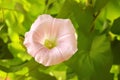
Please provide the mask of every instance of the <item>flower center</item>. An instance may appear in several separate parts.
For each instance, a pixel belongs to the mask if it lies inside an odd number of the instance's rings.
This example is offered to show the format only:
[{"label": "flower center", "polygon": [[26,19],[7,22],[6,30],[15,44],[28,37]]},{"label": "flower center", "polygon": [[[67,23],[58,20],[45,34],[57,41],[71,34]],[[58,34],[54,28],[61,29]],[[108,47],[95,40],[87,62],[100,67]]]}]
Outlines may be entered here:
[{"label": "flower center", "polygon": [[48,48],[49,49],[51,49],[56,46],[56,44],[55,40],[50,40],[46,39],[44,43],[44,46]]}]

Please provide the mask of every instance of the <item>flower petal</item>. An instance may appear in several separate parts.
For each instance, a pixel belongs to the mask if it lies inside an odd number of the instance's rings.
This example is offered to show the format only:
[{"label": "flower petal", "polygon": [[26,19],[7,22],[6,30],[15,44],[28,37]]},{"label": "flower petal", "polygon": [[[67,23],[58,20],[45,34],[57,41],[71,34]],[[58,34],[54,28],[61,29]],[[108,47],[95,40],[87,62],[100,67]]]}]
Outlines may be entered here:
[{"label": "flower petal", "polygon": [[[57,29],[58,33],[57,31],[58,35],[57,38],[58,38],[67,34],[75,34],[75,30],[70,20],[68,19],[56,19],[54,26],[55,24],[55,26],[58,30]],[[55,28],[55,30],[56,30],[56,29]]]},{"label": "flower petal", "polygon": [[[26,46],[28,53],[34,57],[35,57],[35,60],[40,63],[46,66],[54,65],[62,62],[69,59],[77,50],[77,40],[75,36],[75,30],[70,20],[68,19],[59,19],[51,17],[50,15],[45,14],[40,16],[39,16],[36,21],[32,24],[30,31],[25,34],[25,36],[24,45]],[[46,39],[52,41],[50,40],[56,41],[56,46],[51,49],[46,48],[44,44],[44,43]]]},{"label": "flower petal", "polygon": [[68,34],[58,39],[58,43],[57,47],[61,52],[65,60],[68,60],[77,50],[77,40],[76,42],[75,34]]},{"label": "flower petal", "polygon": [[41,48],[43,48],[43,46],[39,41],[39,39],[38,34],[37,34],[33,31],[29,32],[28,31],[25,35],[24,45],[28,48],[27,49],[28,53],[34,57],[37,51]]},{"label": "flower petal", "polygon": [[44,48],[44,49],[39,50],[38,54],[35,56],[35,60],[40,63],[46,66],[54,65],[60,63],[64,61],[63,55],[61,55],[61,54],[58,50],[57,48],[54,48],[50,50]]},{"label": "flower petal", "polygon": [[50,50],[49,50],[45,48],[41,50],[40,49],[35,58],[36,61],[46,66],[48,66],[58,64],[64,61],[69,59],[77,50],[77,42],[73,41],[77,39],[75,38],[74,34],[69,34],[71,35],[64,36],[63,38],[59,39],[59,43],[58,46],[57,46],[54,48]]},{"label": "flower petal", "polygon": [[46,48],[41,48],[43,49],[40,49],[37,53],[35,57],[35,59],[38,63],[42,63],[40,64],[46,65],[49,59],[49,56],[48,51],[50,51]]},{"label": "flower petal", "polygon": [[36,21],[32,24],[31,29],[32,30],[37,30],[40,26],[41,28],[40,24],[44,24],[48,22],[51,22],[53,18],[49,15],[45,14],[41,15],[35,20]]}]

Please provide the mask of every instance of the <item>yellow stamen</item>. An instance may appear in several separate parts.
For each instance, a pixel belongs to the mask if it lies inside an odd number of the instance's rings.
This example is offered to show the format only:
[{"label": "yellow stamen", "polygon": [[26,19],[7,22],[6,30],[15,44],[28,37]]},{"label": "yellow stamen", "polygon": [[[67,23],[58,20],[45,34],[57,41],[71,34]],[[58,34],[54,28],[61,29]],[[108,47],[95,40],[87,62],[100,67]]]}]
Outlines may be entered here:
[{"label": "yellow stamen", "polygon": [[44,46],[48,48],[49,49],[51,49],[56,46],[55,40],[50,40],[46,39],[44,43]]}]

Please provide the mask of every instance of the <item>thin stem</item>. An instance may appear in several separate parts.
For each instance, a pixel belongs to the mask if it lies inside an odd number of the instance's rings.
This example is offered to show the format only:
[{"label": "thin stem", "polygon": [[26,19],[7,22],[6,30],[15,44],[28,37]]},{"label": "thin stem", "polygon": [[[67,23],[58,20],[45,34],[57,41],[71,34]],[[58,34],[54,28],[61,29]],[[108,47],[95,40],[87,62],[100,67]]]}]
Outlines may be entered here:
[{"label": "thin stem", "polygon": [[46,4],[45,8],[43,12],[43,14],[47,13],[47,10],[49,6],[48,2],[49,4],[49,0],[46,0],[45,4]]},{"label": "thin stem", "polygon": [[1,7],[2,15],[2,22],[4,22],[4,11]]},{"label": "thin stem", "polygon": [[93,15],[94,18],[91,24],[90,32],[93,32],[95,28],[95,26],[94,25],[96,20],[100,13],[100,11],[99,11]]}]

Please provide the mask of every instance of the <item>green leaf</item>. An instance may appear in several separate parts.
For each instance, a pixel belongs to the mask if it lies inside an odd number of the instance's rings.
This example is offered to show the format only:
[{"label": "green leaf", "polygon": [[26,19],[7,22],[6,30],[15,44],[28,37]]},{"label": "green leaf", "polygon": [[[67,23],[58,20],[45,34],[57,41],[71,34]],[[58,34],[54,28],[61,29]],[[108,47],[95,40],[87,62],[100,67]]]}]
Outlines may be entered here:
[{"label": "green leaf", "polygon": [[[90,39],[91,38],[86,38],[85,42],[90,43],[87,45],[86,43],[85,45],[87,48],[84,47],[85,48],[79,48],[78,52],[67,62],[66,63],[74,72],[75,70],[75,72],[78,76],[79,80],[112,80],[109,78],[111,78],[109,73],[112,63],[112,59],[110,44],[109,40],[106,35],[97,35],[96,37],[92,38],[91,42]],[[84,44],[81,45],[80,43],[79,46],[83,47],[83,46]],[[92,47],[87,47],[90,46]]]},{"label": "green leaf", "polygon": [[[24,19],[24,15],[20,13],[14,12],[9,12],[11,11],[7,12],[6,19],[6,23],[8,27],[8,31],[9,29],[8,33],[12,33],[11,34],[16,32],[17,33],[21,35],[24,35],[26,29],[25,28],[22,23],[23,23]],[[19,28],[19,29],[18,30],[18,28]]]},{"label": "green leaf", "polygon": [[77,3],[76,1],[72,0],[66,0],[63,5],[60,11],[57,16],[57,17],[64,18],[69,18],[73,19],[74,17],[74,19],[77,23],[79,26],[79,30],[78,31],[82,30],[80,31],[86,34],[90,34],[89,33],[91,29],[94,18],[93,16],[94,12],[93,14],[93,8],[91,7],[87,7],[81,3]]},{"label": "green leaf", "polygon": [[109,73],[112,63],[112,57],[111,53],[110,42],[108,37],[105,36],[107,35],[101,35],[96,37],[95,36],[95,40],[94,38],[91,48],[90,56],[92,61],[93,59],[94,68],[95,72],[92,80],[97,80],[95,79],[100,80],[112,80],[111,76],[110,78],[110,73]]},{"label": "green leaf", "polygon": [[67,18],[72,14],[72,10],[73,10],[71,6],[72,6],[74,5],[70,3],[72,3],[72,0],[65,0],[65,1],[61,9],[57,15],[57,17],[63,18]]},{"label": "green leaf", "polygon": [[48,5],[46,12],[48,14],[52,14],[50,15],[56,16],[60,10],[65,0],[52,0],[54,1],[50,0],[49,1],[47,5]]},{"label": "green leaf", "polygon": [[106,20],[103,22],[100,20],[99,19],[96,23],[95,29],[97,30],[102,34],[104,34],[105,32],[105,34],[109,32],[110,28],[110,20]]},{"label": "green leaf", "polygon": [[[27,14],[29,15],[36,16],[40,16],[38,15],[43,14],[46,6],[45,4],[46,3],[44,2],[48,0],[39,0],[41,1],[37,0],[33,1],[34,0],[28,0],[30,1],[26,1],[30,4],[30,6],[29,10]],[[24,4],[23,3],[23,5],[24,5]]]},{"label": "green leaf", "polygon": [[112,33],[120,35],[120,17],[116,18],[118,19],[115,19],[111,28],[111,31]]},{"label": "green leaf", "polygon": [[108,19],[111,21],[115,21],[113,20],[117,18],[120,16],[119,12],[120,14],[120,9],[119,11],[120,7],[119,3],[120,1],[118,0],[110,0],[110,1],[101,12],[102,12],[100,18],[101,18],[105,19],[103,18]]},{"label": "green leaf", "polygon": [[29,74],[29,76],[31,76],[37,80],[39,79],[40,80],[57,80],[55,77],[48,74],[46,74],[42,72],[41,72],[37,69],[32,70]]},{"label": "green leaf", "polygon": [[66,78],[68,80],[78,80],[76,74],[72,69],[68,68],[66,74],[67,75]]},{"label": "green leaf", "polygon": [[24,62],[20,64],[8,67],[1,65],[0,64],[0,69],[5,72],[9,73],[10,72],[15,72],[19,70],[21,70],[21,68],[25,67],[23,66],[26,62],[27,61]]},{"label": "green leaf", "polygon": [[118,64],[119,66],[120,62],[120,41],[115,38],[114,41],[111,42],[111,46],[113,57],[113,64]]},{"label": "green leaf", "polygon": [[[113,22],[115,18],[116,19],[120,16],[119,12],[120,13],[119,7],[120,9],[119,0],[115,0],[114,2],[114,0],[110,0],[108,4],[103,8],[105,9],[102,9],[100,15],[98,17],[96,22],[94,23],[97,23],[96,26],[97,24],[96,28],[98,29],[99,27],[99,30],[102,30],[104,22],[105,24],[106,22],[106,20],[110,20],[109,24],[110,23]],[[109,31],[110,30],[110,26],[108,26]],[[110,24],[110,25],[111,25],[112,24]]]},{"label": "green leaf", "polygon": [[[0,65],[0,69],[4,71],[5,72],[15,72],[20,70],[25,67],[26,67],[30,70],[28,71],[32,71],[32,70],[40,68],[44,70],[45,69],[48,67],[45,67],[42,65],[38,63],[33,59],[30,59],[32,60],[22,62],[22,63],[15,65],[11,65],[8,67]],[[33,66],[33,64],[34,64],[34,65]],[[22,75],[22,77],[23,77],[23,76]]]},{"label": "green leaf", "polygon": [[103,7],[104,9],[105,5],[111,0],[97,0],[95,1],[94,10],[95,12],[100,11]]},{"label": "green leaf", "polygon": [[83,5],[82,7],[82,4],[79,3],[79,4],[75,2],[74,3],[73,11],[74,9],[73,13],[73,16],[75,16],[75,19],[79,26],[79,31],[80,31],[87,35],[88,34],[90,34],[88,33],[92,30],[90,29],[94,26],[93,25],[94,20],[93,13],[94,15],[92,7],[85,7],[85,10]]},{"label": "green leaf", "polygon": [[[42,80],[49,80],[47,79],[52,80],[56,80],[56,78],[55,77],[48,74],[44,72],[43,71],[47,69],[49,67],[46,67],[40,64],[35,61],[33,60],[35,59],[32,59],[26,63],[22,65],[18,66],[18,68],[23,68],[23,67],[27,67],[29,71],[28,72],[30,73],[27,73],[30,75],[26,76],[27,77],[31,77],[36,80],[39,80],[37,79]],[[28,74],[26,73],[24,74],[23,75],[16,78],[18,80],[24,79],[25,77],[25,74]],[[15,68],[10,68],[12,69],[16,68],[14,67]],[[41,71],[38,70],[42,70],[42,73]],[[34,64],[34,65],[33,66],[33,64]],[[19,70],[20,70],[21,69],[19,69]],[[21,67],[20,67],[20,66],[21,66]]]}]

